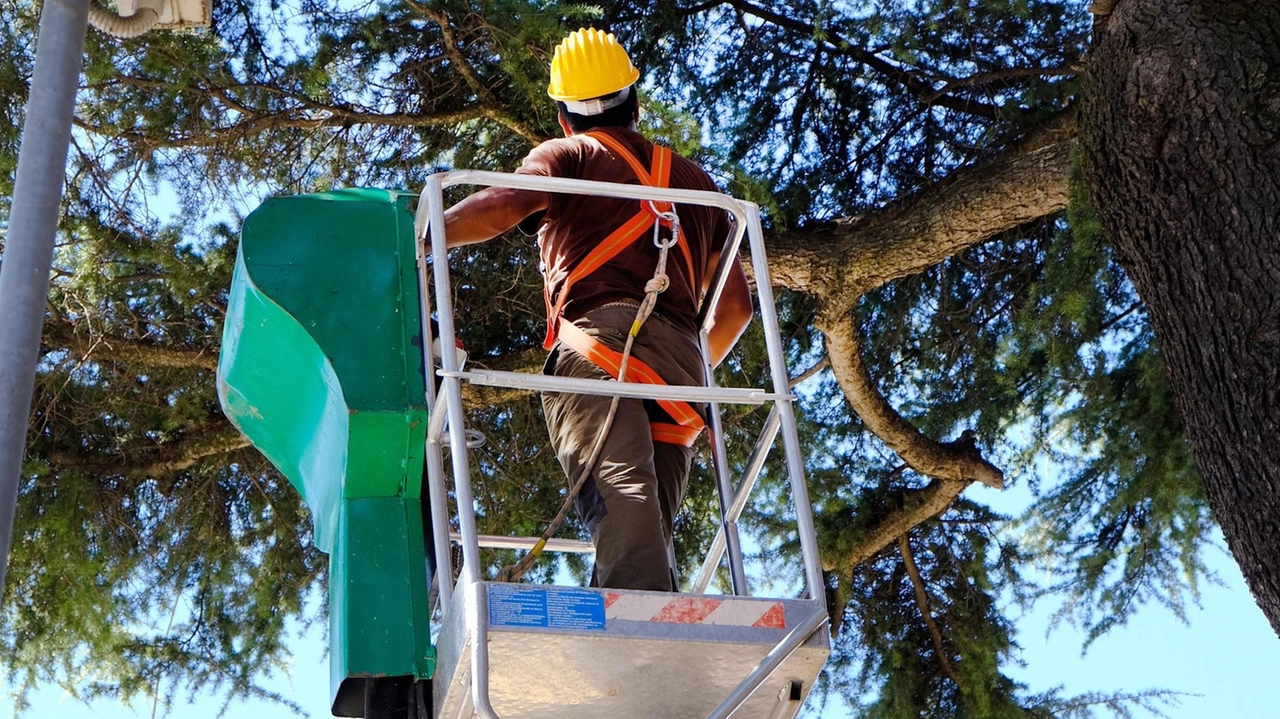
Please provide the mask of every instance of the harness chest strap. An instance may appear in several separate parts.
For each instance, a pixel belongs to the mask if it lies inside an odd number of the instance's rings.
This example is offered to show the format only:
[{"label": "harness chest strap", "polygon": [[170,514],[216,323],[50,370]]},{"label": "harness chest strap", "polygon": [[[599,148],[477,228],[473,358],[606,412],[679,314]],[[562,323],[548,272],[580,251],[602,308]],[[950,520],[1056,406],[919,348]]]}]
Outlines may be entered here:
[{"label": "harness chest strap", "polygon": [[[640,211],[607,236],[570,272],[561,285],[557,296],[553,298],[550,284],[544,281],[543,292],[547,316],[547,331],[543,347],[548,350],[555,344],[562,312],[573,285],[579,280],[591,274],[611,260],[646,233],[658,218],[648,202],[642,202]],[[646,186],[667,187],[670,179],[671,151],[655,144],[651,171],[647,171],[627,148],[613,138],[602,132],[588,132],[590,136],[598,140],[630,165],[640,182]],[[685,261],[692,297],[696,297],[696,276],[691,252],[684,231],[677,232],[677,242]],[[670,203],[653,203],[661,213],[670,211]]]},{"label": "harness chest strap", "polygon": [[[616,139],[603,132],[587,132],[590,136],[599,141],[629,164],[643,185],[666,188],[670,186],[670,174],[672,167],[672,153],[670,149],[654,144],[651,172],[646,172],[639,160],[621,143]],[[686,265],[688,279],[691,284],[696,283],[696,275],[691,251],[684,232],[681,228],[677,233],[677,242]],[[661,201],[651,203],[658,212],[665,213],[672,211],[672,203]],[[642,210],[649,210],[648,203],[642,203]],[[697,297],[697,292],[692,292],[691,296]]]},{"label": "harness chest strap", "polygon": [[[561,322],[563,307],[574,283],[596,271],[649,231],[658,219],[657,214],[671,211],[671,204],[664,202],[642,202],[640,210],[598,244],[569,274],[561,285],[558,296],[553,300],[549,283],[544,282],[544,301],[547,311],[548,329],[543,348],[550,350],[557,339],[583,356],[615,379],[619,378],[622,356],[573,324]],[[650,422],[652,441],[692,446],[706,424],[686,401],[657,400],[659,406],[678,423]],[[646,186],[665,187],[669,186],[672,154],[668,148],[654,145],[651,168],[647,170],[627,147],[603,132],[589,132],[591,136],[629,164],[639,181]],[[659,385],[667,384],[658,373],[632,355],[628,365],[627,381]],[[680,248],[691,285],[697,282],[691,251],[683,230],[677,230],[676,243]],[[691,290],[691,296],[696,296],[696,284]]]},{"label": "harness chest strap", "polygon": [[[706,424],[688,402],[658,399],[654,401],[678,423],[650,422],[652,441],[692,446]],[[560,327],[559,340],[617,380],[620,373],[622,354],[610,348],[573,323],[565,323]],[[632,355],[628,361],[627,382],[665,386],[667,384],[658,373],[645,363]]]}]

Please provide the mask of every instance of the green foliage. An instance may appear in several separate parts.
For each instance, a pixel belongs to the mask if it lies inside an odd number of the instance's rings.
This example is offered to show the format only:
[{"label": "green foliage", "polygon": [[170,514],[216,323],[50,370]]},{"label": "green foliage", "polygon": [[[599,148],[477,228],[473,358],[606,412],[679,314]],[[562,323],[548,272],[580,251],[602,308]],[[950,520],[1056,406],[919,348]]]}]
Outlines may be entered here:
[{"label": "green foliage", "polygon": [[[1022,77],[1002,75],[1011,66],[1057,68],[1072,63],[1082,52],[1087,28],[1077,8],[1065,3],[869,3],[851,7],[805,1],[782,4],[759,3],[757,13],[719,5],[700,13],[680,12],[673,2],[641,7],[616,3],[606,17],[632,38],[631,49],[639,67],[647,68],[653,95],[690,108],[707,129],[711,147],[771,189],[782,207],[774,221],[789,224],[845,217],[931,182],[948,169],[993,150],[990,142],[1025,120],[1025,114],[1062,106],[1074,88],[1060,76]],[[959,99],[985,106],[981,115],[946,106],[921,104],[917,81],[931,90],[958,76],[977,79],[956,89]]]},{"label": "green foliage", "polygon": [[1052,558],[1060,581],[1046,589],[1068,598],[1059,616],[1083,623],[1091,642],[1110,628],[1124,623],[1137,603],[1158,601],[1184,619],[1185,593],[1197,598],[1199,581],[1207,575],[1201,556],[1214,531],[1202,484],[1186,445],[1180,416],[1172,406],[1164,366],[1139,303],[1103,247],[1098,223],[1080,194],[1077,181],[1069,233],[1061,233],[1059,241],[1068,245],[1066,258],[1046,274],[1046,283],[1061,282],[1020,340],[1055,375],[1067,379],[1055,397],[1046,396],[1035,405],[1040,445],[1047,444],[1051,434],[1059,437],[1053,450],[1066,469],[1064,481],[1040,489],[1041,498],[1025,520],[1032,540],[1043,558]]},{"label": "green foliage", "polygon": [[922,613],[915,588],[900,556],[890,553],[856,570],[851,591],[853,602],[846,608],[853,642],[842,642],[839,661],[860,660],[854,699],[878,685],[878,698],[862,707],[865,717],[919,716],[924,717],[1012,717],[1024,715],[1015,692],[1022,688],[1001,673],[1000,665],[1008,661],[1014,648],[1011,625],[998,614],[997,599],[1001,591],[1019,589],[1017,548],[1003,546],[994,536],[995,524],[1002,518],[962,500],[948,513],[949,523],[938,523],[911,537],[911,551],[929,596],[929,609],[952,656],[950,674],[943,667],[928,627],[921,620]]},{"label": "green foliage", "polygon": [[290,618],[312,622],[305,609],[325,569],[323,557],[310,546],[310,519],[293,489],[229,430],[216,401],[211,363],[230,273],[229,243],[183,244],[176,228],[157,228],[146,236],[105,227],[95,216],[69,217],[67,232],[78,240],[62,248],[57,260],[61,269],[51,294],[50,342],[37,383],[26,483],[22,488],[0,633],[0,654],[20,697],[40,683],[54,682],[79,699],[110,696],[126,701],[155,696],[167,706],[178,696],[212,691],[228,698],[254,696],[282,700],[259,685],[263,672],[288,660],[285,627]]},{"label": "green foliage", "polygon": [[[534,142],[560,133],[545,92],[548,53],[566,30],[589,24],[618,32],[643,71],[644,130],[707,166],[730,193],[761,205],[769,229],[805,233],[909,199],[961,167],[996,155],[1070,100],[1090,24],[1082,5],[1049,0],[749,4],[528,2],[524,0],[214,3],[214,31],[151,34],[125,42],[90,34],[15,541],[0,623],[0,655],[17,690],[54,682],[79,697],[264,696],[261,677],[287,660],[286,621],[311,622],[326,562],[310,545],[310,521],[294,490],[221,418],[212,373],[240,220],[265,196],[359,185],[416,188],[441,167],[512,170]],[[1036,491],[1036,504],[1015,523],[965,498],[908,535],[918,583],[893,545],[855,567],[843,562],[875,526],[927,483],[862,426],[830,372],[818,371],[797,387],[800,431],[836,627],[835,654],[819,688],[865,717],[1081,717],[1158,709],[1172,698],[1159,692],[1071,697],[1015,683],[1016,631],[1004,611],[1047,596],[1097,637],[1149,601],[1181,609],[1205,575],[1200,556],[1212,528],[1143,311],[1081,197],[1064,216],[1042,218],[864,296],[854,312],[870,373],[892,405],[927,436],[944,441],[972,429],[984,456]],[[555,513],[567,484],[547,447],[536,396],[476,393],[470,423],[489,439],[473,456],[481,532],[537,534]],[[451,262],[462,336],[474,364],[500,369],[536,368],[543,326],[535,246],[516,234],[456,252]],[[759,539],[749,560],[753,573],[787,592],[801,580],[781,450],[773,449],[743,525]],[[0,196],[9,197],[31,65],[36,8],[20,1],[0,7]],[[676,531],[681,573],[692,577],[713,537],[718,502],[706,458],[699,459]],[[827,351],[813,326],[823,299],[817,291],[780,292],[777,306],[793,375],[821,364]],[[768,387],[761,330],[754,325],[719,373],[724,385]],[[731,466],[741,467],[766,416],[734,408],[724,416]],[[540,564],[529,579],[590,574],[584,560]],[[1023,577],[1032,564],[1053,574],[1044,587]],[[497,551],[484,557],[488,571],[514,558]],[[585,537],[573,517],[560,536]]]},{"label": "green foliage", "polygon": [[211,691],[233,697],[281,698],[259,687],[264,668],[281,667],[287,659],[285,621],[301,616],[324,566],[321,555],[298,544],[309,539],[310,520],[294,492],[257,460],[256,473],[234,465],[214,474],[209,468],[188,472],[167,483],[94,473],[61,472],[55,477],[35,467],[15,521],[23,534],[10,557],[10,577],[5,596],[7,614],[0,641],[9,679],[23,694],[40,683],[55,682],[79,699],[112,696],[126,702],[157,695],[168,706],[177,695]]}]

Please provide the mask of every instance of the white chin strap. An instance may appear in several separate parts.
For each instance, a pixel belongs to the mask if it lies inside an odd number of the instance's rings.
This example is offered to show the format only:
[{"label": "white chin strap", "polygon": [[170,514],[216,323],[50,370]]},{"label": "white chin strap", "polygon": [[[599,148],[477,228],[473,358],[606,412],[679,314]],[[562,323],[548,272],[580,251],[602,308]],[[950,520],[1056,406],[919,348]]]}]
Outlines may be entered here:
[{"label": "white chin strap", "polygon": [[568,112],[583,116],[592,116],[601,114],[610,109],[626,102],[632,90],[632,85],[621,90],[616,96],[606,100],[594,99],[583,101],[563,101]]}]

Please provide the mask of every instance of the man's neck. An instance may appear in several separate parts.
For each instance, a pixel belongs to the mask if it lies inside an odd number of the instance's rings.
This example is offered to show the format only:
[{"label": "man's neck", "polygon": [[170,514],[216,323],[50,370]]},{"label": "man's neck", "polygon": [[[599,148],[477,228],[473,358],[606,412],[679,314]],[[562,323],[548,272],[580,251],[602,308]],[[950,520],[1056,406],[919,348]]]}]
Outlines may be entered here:
[{"label": "man's neck", "polygon": [[593,131],[602,130],[626,130],[632,132],[639,133],[635,122],[627,126],[607,125],[594,127],[578,132],[573,132],[572,135],[581,135],[589,133]]}]

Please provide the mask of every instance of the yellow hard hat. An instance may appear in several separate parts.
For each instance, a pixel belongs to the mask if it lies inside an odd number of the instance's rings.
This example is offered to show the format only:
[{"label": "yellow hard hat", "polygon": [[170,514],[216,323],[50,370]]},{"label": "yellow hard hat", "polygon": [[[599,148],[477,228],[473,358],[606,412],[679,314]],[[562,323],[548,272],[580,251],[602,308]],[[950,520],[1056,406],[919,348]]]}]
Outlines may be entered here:
[{"label": "yellow hard hat", "polygon": [[639,78],[639,71],[632,65],[626,52],[618,43],[613,34],[594,29],[581,28],[571,34],[555,48],[551,64],[548,94],[552,99],[568,102],[588,100],[617,92],[632,85]]}]

